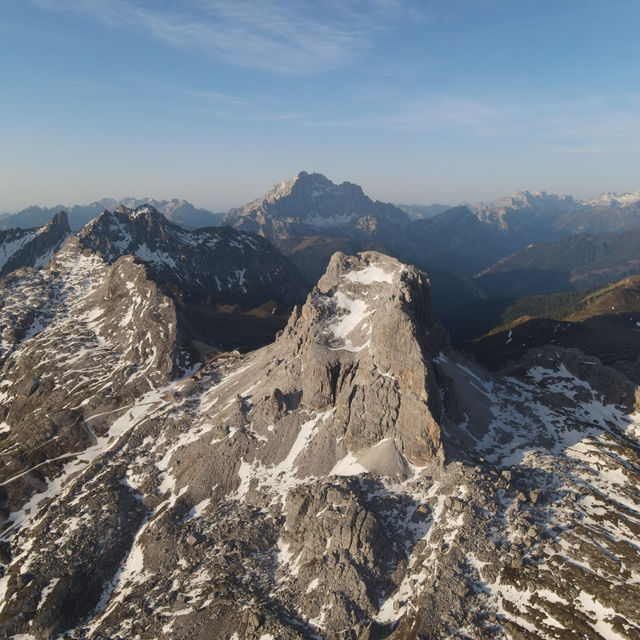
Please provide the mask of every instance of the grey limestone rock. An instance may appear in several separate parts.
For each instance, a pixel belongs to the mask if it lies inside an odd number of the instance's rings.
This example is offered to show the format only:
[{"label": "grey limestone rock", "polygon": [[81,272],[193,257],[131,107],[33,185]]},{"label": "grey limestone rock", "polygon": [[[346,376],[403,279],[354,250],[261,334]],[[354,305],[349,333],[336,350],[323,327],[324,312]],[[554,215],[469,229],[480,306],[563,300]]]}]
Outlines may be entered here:
[{"label": "grey limestone rock", "polygon": [[392,438],[395,446],[412,464],[421,465],[434,458],[443,459],[440,424],[444,414],[432,359],[446,346],[445,334],[433,318],[427,277],[415,268],[403,266],[393,259],[375,252],[365,252],[356,257],[334,254],[326,273],[312,292],[301,311],[293,315],[278,343],[292,347],[293,354],[300,362],[300,382],[304,404],[317,411],[336,410],[332,419],[334,431],[343,435],[348,450],[361,451],[387,438]]}]

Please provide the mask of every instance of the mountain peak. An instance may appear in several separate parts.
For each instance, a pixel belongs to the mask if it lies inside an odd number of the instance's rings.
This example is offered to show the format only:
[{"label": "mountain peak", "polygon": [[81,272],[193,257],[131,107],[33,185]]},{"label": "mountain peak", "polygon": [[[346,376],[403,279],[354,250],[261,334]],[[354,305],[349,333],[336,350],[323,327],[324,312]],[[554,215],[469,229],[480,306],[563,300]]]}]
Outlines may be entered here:
[{"label": "mountain peak", "polygon": [[225,223],[240,229],[251,231],[264,236],[275,242],[296,236],[311,236],[322,235],[355,237],[370,240],[379,236],[390,237],[381,229],[408,222],[408,215],[391,204],[375,202],[366,196],[359,185],[347,182],[337,185],[322,174],[302,171],[291,180],[275,184],[264,196],[253,201],[241,208],[230,210],[224,218]]},{"label": "mountain peak", "polygon": [[69,225],[68,216],[64,210],[59,210],[45,226],[41,228],[40,233],[58,232],[60,236],[69,234],[71,230]]},{"label": "mountain peak", "polygon": [[300,311],[294,314],[277,345],[278,353],[288,353],[293,367],[298,365],[303,403],[317,412],[335,411],[332,421],[334,431],[343,434],[347,450],[363,456],[383,440],[390,439],[397,452],[412,465],[423,465],[434,459],[443,460],[440,426],[442,408],[432,363],[446,343],[445,334],[432,316],[429,280],[424,273],[379,252],[365,252],[352,257],[336,251],[325,272]]},{"label": "mountain peak", "polygon": [[640,191],[631,192],[619,194],[610,191],[608,192],[604,192],[594,199],[583,202],[582,204],[588,207],[602,207],[609,208],[622,207],[634,204],[640,201]]},{"label": "mountain peak", "polygon": [[273,203],[283,198],[290,196],[295,192],[299,193],[310,189],[318,191],[316,195],[319,195],[326,190],[337,186],[322,174],[318,173],[309,173],[305,171],[301,171],[292,179],[274,184],[264,196],[253,201],[249,206],[258,203],[266,202]]},{"label": "mountain peak", "polygon": [[133,207],[128,207],[121,203],[115,210],[115,212],[125,215],[132,219],[135,219],[141,216],[146,216],[157,219],[162,219],[166,220],[166,217],[150,204],[144,204]]},{"label": "mountain peak", "polygon": [[6,231],[0,231],[0,276],[5,275],[21,267],[41,267],[46,265],[54,254],[62,245],[71,232],[68,221],[67,214],[63,211],[58,211],[49,222],[38,229],[23,230],[17,229]]}]

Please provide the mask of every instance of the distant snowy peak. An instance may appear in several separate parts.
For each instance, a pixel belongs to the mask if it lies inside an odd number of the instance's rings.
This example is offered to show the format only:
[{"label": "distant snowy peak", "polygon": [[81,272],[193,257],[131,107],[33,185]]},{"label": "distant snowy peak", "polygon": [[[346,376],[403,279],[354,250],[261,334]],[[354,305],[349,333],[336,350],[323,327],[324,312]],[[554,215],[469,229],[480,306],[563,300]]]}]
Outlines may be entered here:
[{"label": "distant snowy peak", "polygon": [[579,204],[572,196],[560,194],[550,194],[545,191],[533,192],[526,190],[520,190],[511,195],[500,198],[494,201],[486,202],[481,201],[477,203],[466,205],[473,211],[477,213],[495,211],[518,210],[525,209],[532,210],[547,210],[561,208],[567,210]]},{"label": "distant snowy peak", "polygon": [[628,206],[636,203],[640,201],[640,191],[621,194],[617,194],[613,192],[607,192],[600,194],[597,198],[590,200],[581,202],[584,206],[593,207],[611,208]]},{"label": "distant snowy peak", "polygon": [[612,192],[605,192],[595,198],[588,200],[581,200],[569,195],[559,194],[550,194],[545,191],[536,192],[536,191],[519,190],[513,194],[488,202],[483,201],[466,205],[473,211],[477,213],[485,213],[493,211],[506,211],[529,210],[565,212],[571,210],[579,210],[585,208],[610,208],[623,207],[640,202],[640,191],[619,194]]}]

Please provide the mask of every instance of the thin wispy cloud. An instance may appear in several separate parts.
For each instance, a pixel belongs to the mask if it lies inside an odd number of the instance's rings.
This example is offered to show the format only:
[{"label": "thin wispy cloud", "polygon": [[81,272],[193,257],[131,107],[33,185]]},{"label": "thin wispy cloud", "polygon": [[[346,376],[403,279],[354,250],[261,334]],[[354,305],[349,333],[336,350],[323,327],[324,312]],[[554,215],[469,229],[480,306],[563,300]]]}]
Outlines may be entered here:
[{"label": "thin wispy cloud", "polygon": [[344,65],[373,48],[377,37],[401,23],[415,19],[419,11],[404,0],[357,0],[347,3],[330,0],[318,7],[311,3],[286,2],[274,0],[187,0],[171,3],[124,0],[31,0],[39,6],[54,11],[70,11],[86,15],[111,28],[134,30],[175,47],[197,50],[239,65],[279,72],[291,73],[330,69]]},{"label": "thin wispy cloud", "polygon": [[250,104],[249,103],[248,99],[232,95],[210,91],[181,91],[181,95],[185,96],[191,99],[196,99],[211,105],[226,105],[238,107],[244,107]]},{"label": "thin wispy cloud", "polygon": [[624,95],[618,95],[615,100],[605,95],[593,95],[541,105],[535,114],[530,114],[532,129],[541,143],[541,150],[553,152],[590,155],[596,155],[637,153],[640,149],[640,116],[637,94],[632,93]]},{"label": "thin wispy cloud", "polygon": [[[382,112],[376,104],[361,105],[358,115],[345,116],[329,109],[312,111],[293,111],[285,105],[274,105],[272,98],[269,103],[205,91],[200,92],[191,91],[180,93],[190,101],[180,111],[210,115],[221,120],[248,121],[288,121],[298,126],[313,128],[361,128],[365,129],[426,132],[451,131],[481,136],[495,136],[512,134],[517,130],[518,113],[514,107],[456,96],[435,96],[405,101]],[[338,102],[335,109],[341,110]]]},{"label": "thin wispy cloud", "polygon": [[372,105],[363,108],[357,116],[345,117],[333,117],[329,114],[309,118],[303,122],[304,126],[323,128],[351,128],[356,127],[375,130],[386,130],[424,132],[441,132],[490,136],[511,135],[519,129],[518,110],[508,105],[458,96],[442,95],[413,99],[406,99],[400,104],[381,110]]}]

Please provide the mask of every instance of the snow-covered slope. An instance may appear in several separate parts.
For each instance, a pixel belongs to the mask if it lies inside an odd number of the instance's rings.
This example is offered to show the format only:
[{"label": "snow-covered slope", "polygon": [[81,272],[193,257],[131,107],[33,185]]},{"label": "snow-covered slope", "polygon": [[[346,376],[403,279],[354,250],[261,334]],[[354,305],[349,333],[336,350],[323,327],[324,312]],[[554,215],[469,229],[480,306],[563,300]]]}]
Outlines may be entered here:
[{"label": "snow-covered slope", "polygon": [[634,192],[619,194],[612,192],[605,192],[599,195],[597,198],[586,201],[582,201],[583,205],[591,207],[607,207],[611,208],[615,207],[632,205],[640,201],[640,191],[636,191]]},{"label": "snow-covered slope", "polygon": [[[431,315],[428,282],[423,274],[378,253],[335,257],[317,287],[274,344],[247,355],[221,354],[188,378],[144,383],[123,406],[82,413],[86,444],[51,467],[44,465],[26,473],[42,481],[26,506],[12,505],[3,536],[0,626],[7,636],[86,638],[440,638],[635,638],[640,618],[640,577],[639,419],[634,412],[634,387],[623,376],[576,352],[545,350],[531,356],[505,376],[492,376],[453,353]],[[78,269],[70,316],[106,341],[75,348],[88,355],[111,345],[113,325],[91,328],[101,319],[81,293],[90,280],[103,281],[107,271],[134,264],[126,257],[113,264],[60,257],[60,269]],[[32,389],[17,381],[3,387],[2,406],[9,409]],[[17,478],[10,474],[1,486],[12,496]],[[17,349],[27,350],[37,335],[27,334]],[[99,309],[114,303],[105,289]],[[7,439],[3,455],[18,443]],[[122,336],[135,330],[125,323]],[[53,351],[41,342],[40,353]],[[151,370],[136,374],[145,381]]]}]

